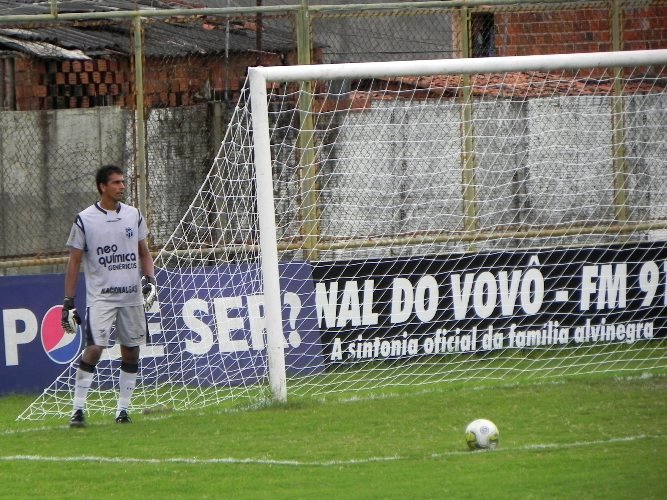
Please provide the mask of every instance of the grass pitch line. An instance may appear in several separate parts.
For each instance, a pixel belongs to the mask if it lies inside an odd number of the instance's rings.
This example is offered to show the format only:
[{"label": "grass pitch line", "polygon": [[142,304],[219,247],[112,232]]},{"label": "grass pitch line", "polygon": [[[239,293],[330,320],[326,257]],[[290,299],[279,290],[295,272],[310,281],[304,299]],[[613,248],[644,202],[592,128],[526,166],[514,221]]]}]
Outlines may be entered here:
[{"label": "grass pitch line", "polygon": [[7,429],[0,431],[0,436],[21,434],[26,433],[38,432],[45,431],[50,431],[58,429],[69,429],[68,425],[60,424],[62,425],[51,426],[47,426],[33,427],[21,429]]},{"label": "grass pitch line", "polygon": [[82,456],[66,457],[31,455],[14,455],[12,456],[0,456],[0,461],[9,462],[55,462],[59,463],[74,462],[119,463],[133,463],[162,465],[169,464],[191,464],[196,465],[229,464],[271,465],[296,466],[331,466],[352,465],[402,460],[406,458],[398,456],[382,457],[372,457],[360,459],[325,461],[273,460],[269,459],[239,458],[228,457],[205,459],[179,457],[159,459],[144,458],[122,457]]},{"label": "grass pitch line", "polygon": [[[174,464],[208,465],[215,464],[240,464],[303,467],[324,467],[354,465],[361,465],[370,463],[391,462],[406,460],[413,460],[419,457],[412,457],[395,455],[383,457],[372,457],[357,459],[321,461],[281,460],[227,457],[206,459],[181,457],[165,458],[107,457],[99,456],[76,456],[68,457],[33,455],[12,455],[8,456],[0,456],[0,462],[52,462],[59,463],[76,462],[117,463],[124,464],[128,463],[153,464],[159,465]],[[582,447],[604,445],[650,439],[664,439],[667,435],[637,435],[600,440],[596,440],[568,443],[556,443],[534,444],[519,447],[501,448],[493,451],[493,453],[544,450],[561,450]],[[487,452],[482,450],[475,452],[466,450],[433,454],[425,459],[434,459],[465,455],[473,455]]]}]

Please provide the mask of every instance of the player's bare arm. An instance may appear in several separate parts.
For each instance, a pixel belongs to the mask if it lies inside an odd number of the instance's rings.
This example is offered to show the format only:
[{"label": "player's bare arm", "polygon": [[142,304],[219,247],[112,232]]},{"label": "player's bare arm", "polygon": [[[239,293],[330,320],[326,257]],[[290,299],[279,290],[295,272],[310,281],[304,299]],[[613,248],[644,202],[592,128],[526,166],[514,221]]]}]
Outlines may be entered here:
[{"label": "player's bare arm", "polygon": [[75,307],[74,299],[76,288],[83,252],[82,250],[70,247],[70,255],[67,266],[65,278],[65,297],[63,303],[61,322],[64,331],[70,334],[74,334],[78,325],[81,324],[81,319]]},{"label": "player's bare arm", "polygon": [[65,277],[65,297],[74,297],[78,280],[83,253],[83,250],[71,247],[69,249],[69,259],[67,265]]},{"label": "player's bare arm", "polygon": [[154,265],[153,260],[148,247],[146,240],[141,240],[138,244],[138,248],[139,256],[142,272],[145,275],[154,276]]},{"label": "player's bare arm", "polygon": [[144,299],[144,305],[146,310],[149,310],[152,306],[157,297],[157,290],[156,281],[154,275],[154,264],[146,240],[140,240],[138,246],[139,258],[143,275],[141,281],[142,292]]}]

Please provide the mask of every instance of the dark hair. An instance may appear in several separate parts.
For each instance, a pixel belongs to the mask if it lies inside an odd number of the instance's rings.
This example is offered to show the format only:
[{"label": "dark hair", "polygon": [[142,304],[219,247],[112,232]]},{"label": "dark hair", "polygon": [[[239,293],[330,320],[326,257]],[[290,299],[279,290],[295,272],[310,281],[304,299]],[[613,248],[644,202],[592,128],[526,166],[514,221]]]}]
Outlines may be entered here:
[{"label": "dark hair", "polygon": [[123,174],[123,170],[119,166],[113,165],[105,165],[98,169],[96,176],[96,185],[99,193],[101,194],[100,184],[106,184],[109,180],[110,174]]}]

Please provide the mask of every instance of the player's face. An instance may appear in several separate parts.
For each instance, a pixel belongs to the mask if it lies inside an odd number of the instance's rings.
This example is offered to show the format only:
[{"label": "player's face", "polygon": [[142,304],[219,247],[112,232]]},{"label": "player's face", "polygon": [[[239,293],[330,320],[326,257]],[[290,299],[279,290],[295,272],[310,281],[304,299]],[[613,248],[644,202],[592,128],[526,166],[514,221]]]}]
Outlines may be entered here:
[{"label": "player's face", "polygon": [[110,175],[106,184],[102,184],[102,197],[109,201],[115,202],[116,203],[120,201],[124,198],[125,184],[124,175],[114,173]]}]

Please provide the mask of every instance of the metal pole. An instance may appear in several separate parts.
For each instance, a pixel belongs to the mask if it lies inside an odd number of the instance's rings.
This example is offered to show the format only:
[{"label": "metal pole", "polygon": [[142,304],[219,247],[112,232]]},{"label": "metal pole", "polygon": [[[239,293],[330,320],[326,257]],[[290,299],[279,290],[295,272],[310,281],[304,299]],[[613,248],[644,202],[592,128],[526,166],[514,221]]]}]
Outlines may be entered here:
[{"label": "metal pole", "polygon": [[[256,64],[257,66],[261,65],[261,57],[263,50],[263,16],[261,11],[258,11],[256,15]],[[262,0],[256,0],[256,5],[258,8],[262,6]]]},{"label": "metal pole", "polygon": [[[462,87],[460,95],[462,107],[462,164],[463,226],[465,231],[475,231],[478,225],[477,214],[477,199],[475,164],[475,153],[472,100],[472,87],[470,74],[462,74]],[[466,7],[461,7],[460,14],[461,51],[463,58],[470,58],[472,53],[470,31],[470,10]]]},{"label": "metal pole", "polygon": [[136,15],[133,19],[134,53],[135,89],[136,106],[135,113],[135,131],[136,139],[135,162],[136,188],[136,194],[138,207],[145,218],[147,215],[147,190],[146,167],[146,146],[143,71],[143,31],[141,17]]},{"label": "metal pole", "polygon": [[[628,198],[628,177],[624,131],[624,108],[622,95],[623,91],[623,71],[620,66],[613,69],[614,74],[612,104],[612,158],[614,173],[614,204],[616,220],[620,222],[627,221],[629,217]],[[612,51],[618,52],[622,50],[622,17],[621,0],[610,0],[610,19]]]},{"label": "metal pole", "polygon": [[[302,173],[302,198],[301,203],[302,233],[304,237],[304,259],[308,261],[318,260],[319,254],[315,247],[319,238],[318,203],[317,188],[317,169],[315,165],[314,137],[312,110],[312,81],[306,80],[301,83],[299,102],[300,127],[297,142],[299,154],[299,163]],[[297,39],[298,61],[299,65],[308,65],[312,63],[311,54],[312,48],[310,19],[308,9],[308,0],[301,0],[301,9],[297,16]]]},{"label": "metal pole", "polygon": [[[296,4],[255,7],[196,8],[155,9],[115,11],[87,12],[59,12],[48,14],[25,14],[0,16],[0,23],[32,22],[60,20],[64,21],[106,19],[118,19],[138,16],[149,18],[208,15],[222,16],[248,15],[260,12],[266,14],[274,13],[280,15],[300,10],[301,6]],[[498,6],[547,5],[555,0],[453,0],[443,1],[433,0],[414,2],[392,2],[372,4],[322,5],[308,7],[309,12],[351,12],[397,10],[415,12],[426,9],[441,9],[464,7],[472,8],[481,6],[490,7]],[[563,0],[559,5],[571,5],[572,9],[586,9],[590,6],[580,0]]]}]

